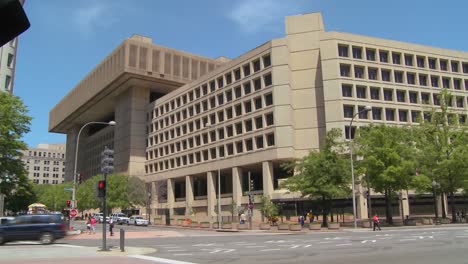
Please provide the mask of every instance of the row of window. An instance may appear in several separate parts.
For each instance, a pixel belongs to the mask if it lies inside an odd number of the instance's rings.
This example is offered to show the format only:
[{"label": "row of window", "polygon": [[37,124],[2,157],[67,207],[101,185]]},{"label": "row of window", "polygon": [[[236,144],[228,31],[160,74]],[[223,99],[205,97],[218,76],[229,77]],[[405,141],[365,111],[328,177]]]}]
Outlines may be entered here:
[{"label": "row of window", "polygon": [[[215,113],[208,114],[189,122],[180,125],[176,127],[149,137],[148,146],[164,142],[168,140],[194,132],[199,130],[231,119],[235,117],[239,117],[245,114],[248,114],[254,111],[257,111],[270,106],[273,105],[273,93],[267,93],[244,101],[232,106],[222,109]],[[150,131],[153,132],[163,128],[179,122],[179,112],[169,118],[162,119],[158,122],[154,122],[150,127]],[[182,111],[182,118],[186,112]],[[173,116],[175,120],[171,120]]]},{"label": "row of window", "polygon": [[[41,171],[41,167],[39,166],[33,166],[33,170],[36,171]],[[61,171],[60,170],[60,168],[56,167],[54,167],[53,166],[52,171],[57,172]],[[42,171],[50,171],[50,167],[44,167],[43,166]],[[29,166],[26,166],[26,170],[29,170]],[[66,171],[64,170],[66,169],[62,168],[62,172]]]},{"label": "row of window", "polygon": [[152,160],[150,159],[161,157],[196,147],[202,146],[202,145],[219,141],[236,136],[245,135],[243,134],[249,133],[255,130],[263,129],[265,127],[269,127],[274,125],[274,117],[272,112],[250,118],[244,120],[239,122],[212,130],[212,131],[193,136],[174,143],[151,150],[147,152],[147,160]]},{"label": "row of window", "polygon": [[[153,126],[149,127],[149,133],[159,129],[163,129],[163,128],[200,114],[238,99],[251,93],[253,89],[249,81],[240,86],[236,87],[217,94],[200,102],[183,109],[175,113],[160,119],[153,122]],[[257,85],[255,79],[254,81],[253,88],[256,92],[271,85],[271,72],[263,76],[263,86],[260,78]],[[261,107],[261,97],[260,96],[253,99],[255,105]],[[272,104],[272,98],[265,98],[265,106]],[[272,97],[270,95],[266,97]]]},{"label": "row of window", "polygon": [[[342,84],[342,97],[365,99],[380,100],[391,102],[395,102],[417,104],[425,104],[440,105],[440,97],[439,93],[435,93],[412,91],[403,90],[399,89],[375,87],[370,87],[359,85],[354,86],[350,84]],[[453,95],[449,98],[447,103],[449,107],[464,108],[468,102],[468,97]]]},{"label": "row of window", "polygon": [[[421,120],[430,120],[431,113],[426,111],[411,110],[403,109],[388,108],[376,107],[372,107],[371,111],[363,111],[365,108],[365,106],[358,106],[350,105],[343,105],[343,110],[344,118],[353,118],[355,113],[359,113],[358,115],[359,119],[365,120],[369,119],[370,114],[373,120],[408,122],[417,123]],[[449,114],[449,120],[457,120],[461,124],[466,124],[467,116],[463,114]]]},{"label": "row of window", "polygon": [[[59,174],[57,173],[53,173],[52,176],[54,178],[59,178]],[[42,177],[50,177],[50,174],[48,173],[44,173],[43,172]],[[33,177],[40,177],[40,173],[35,173],[37,172],[33,173]],[[62,178],[64,178],[64,174],[62,174]]]},{"label": "row of window", "polygon": [[369,48],[365,48],[358,46],[351,46],[343,44],[338,44],[338,55],[341,57],[350,57],[350,48],[351,52],[352,58],[357,59],[365,59],[369,61],[378,61],[382,63],[392,63],[396,65],[403,65],[411,67],[426,68],[433,70],[448,71],[459,73],[464,72],[462,73],[468,74],[468,62],[461,62],[461,61],[445,59],[433,57],[429,57],[422,55],[417,55],[381,49]]},{"label": "row of window", "polygon": [[63,153],[53,153],[49,152],[35,151],[29,151],[28,154],[29,157],[39,157],[60,158],[65,159],[65,154]]},{"label": "row of window", "polygon": [[[34,164],[39,164],[43,163],[45,165],[50,165],[50,160],[34,160]],[[62,162],[55,160],[54,162],[53,160],[53,165],[57,165],[56,166],[60,165],[61,162],[64,167],[65,166],[65,162]],[[31,160],[27,159],[26,160],[26,164],[30,164]]]},{"label": "row of window", "polygon": [[202,162],[211,161],[217,159],[217,152],[220,159],[226,156],[224,155],[230,156],[246,152],[263,149],[266,147],[271,147],[275,145],[275,137],[273,132],[265,135],[261,135],[251,138],[249,138],[224,145],[192,153],[178,157],[149,164],[145,166],[146,173],[151,173],[171,169]]},{"label": "row of window", "polygon": [[270,54],[266,54],[258,58],[256,58],[240,67],[226,73],[204,84],[189,91],[185,94],[180,96],[165,104],[155,109],[151,114],[151,119],[162,115],[178,108],[199,98],[215,91],[249,76],[253,73],[259,72],[261,70],[267,68],[271,66],[271,61]]},{"label": "row of window", "polygon": [[[44,179],[43,181],[42,179],[42,184],[49,184],[49,180]],[[59,184],[59,181],[57,180],[52,180],[51,184]],[[34,179],[33,182],[34,183],[38,184],[40,183],[39,179]]]},{"label": "row of window", "polygon": [[421,73],[407,72],[388,69],[362,66],[358,65],[340,64],[340,76],[345,77],[350,77],[354,76],[354,78],[398,83],[414,85],[427,86],[438,88],[440,87],[449,89],[462,90],[464,85],[464,89],[468,91],[468,79],[462,79],[443,76],[423,74]]}]

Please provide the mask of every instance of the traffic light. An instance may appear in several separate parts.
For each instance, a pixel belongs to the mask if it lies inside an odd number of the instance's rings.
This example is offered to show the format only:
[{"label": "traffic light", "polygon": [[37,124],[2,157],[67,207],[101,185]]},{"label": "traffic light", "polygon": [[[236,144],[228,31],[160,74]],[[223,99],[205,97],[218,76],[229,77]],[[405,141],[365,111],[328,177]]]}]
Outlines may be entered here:
[{"label": "traffic light", "polygon": [[113,172],[114,168],[113,166],[114,162],[114,151],[105,147],[105,148],[101,154],[102,159],[101,160],[101,172],[104,174],[109,174]]},{"label": "traffic light", "polygon": [[77,175],[77,183],[80,184],[81,184],[81,175],[79,172]]},{"label": "traffic light", "polygon": [[71,206],[71,200],[67,200],[66,203],[67,203],[67,207],[70,208]]},{"label": "traffic light", "polygon": [[97,187],[98,191],[98,197],[105,197],[106,193],[106,181],[102,180],[101,179],[98,183]]},{"label": "traffic light", "polygon": [[254,181],[254,180],[250,180],[249,187],[249,191],[253,191],[255,189],[254,186],[255,188]]}]

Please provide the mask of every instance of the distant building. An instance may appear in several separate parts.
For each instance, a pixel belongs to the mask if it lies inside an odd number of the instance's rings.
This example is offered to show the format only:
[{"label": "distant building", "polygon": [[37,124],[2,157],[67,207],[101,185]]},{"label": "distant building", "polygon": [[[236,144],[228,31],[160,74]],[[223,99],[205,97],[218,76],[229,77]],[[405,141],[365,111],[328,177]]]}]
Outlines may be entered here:
[{"label": "distant building", "polygon": [[[98,173],[101,152],[106,145],[115,150],[115,172],[144,178],[151,193],[151,210],[160,215],[167,209],[175,216],[195,215],[201,218],[215,219],[218,187],[221,192],[222,216],[229,216],[232,203],[244,209],[249,202],[248,190],[251,185],[255,196],[254,203],[259,203],[261,196],[267,196],[280,205],[283,212],[303,212],[311,208],[319,210],[319,206],[307,199],[302,199],[281,188],[281,182],[290,175],[282,169],[281,163],[306,156],[312,150],[320,149],[328,131],[334,128],[340,129],[345,140],[353,136],[357,127],[371,124],[418,125],[431,108],[437,108],[440,103],[437,96],[442,89],[449,89],[454,97],[448,109],[463,125],[467,122],[468,82],[468,53],[379,38],[326,30],[320,12],[286,17],[286,33],[284,37],[271,40],[231,60],[206,58],[154,44],[150,38],[135,35],[125,40],[60,101],[50,112],[49,131],[67,134],[67,180],[73,180],[74,153],[79,130],[85,123],[94,121],[107,122],[115,119],[117,126],[90,126],[81,134],[77,170],[89,177]],[[367,218],[366,197],[360,186],[357,200],[359,217]],[[401,213],[409,215],[409,201],[417,197],[401,193]],[[338,200],[334,205],[346,212],[351,211],[351,198]],[[369,105],[372,111],[359,114],[350,130],[352,117]],[[260,217],[257,204],[253,216]],[[422,206],[422,213],[432,212]],[[383,203],[375,202],[373,208]]]},{"label": "distant building", "polygon": [[22,161],[24,162],[26,170],[28,171],[28,176],[35,184],[59,184],[64,182],[65,168],[65,161],[66,157],[65,153],[66,149],[66,144],[40,144],[35,148],[29,148],[28,150],[22,151],[23,153]]},{"label": "distant building", "polygon": [[[18,42],[18,37],[17,37],[6,44],[0,47],[0,91],[6,91],[13,94],[14,86],[14,82],[16,61],[16,57]],[[20,0],[20,4],[24,4],[24,0]]]}]

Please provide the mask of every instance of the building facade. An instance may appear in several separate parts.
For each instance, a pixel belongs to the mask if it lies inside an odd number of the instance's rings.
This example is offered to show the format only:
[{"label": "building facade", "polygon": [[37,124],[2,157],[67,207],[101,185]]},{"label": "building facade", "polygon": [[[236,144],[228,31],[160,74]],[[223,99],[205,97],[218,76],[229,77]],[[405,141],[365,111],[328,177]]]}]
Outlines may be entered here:
[{"label": "building facade", "polygon": [[[192,215],[212,221],[217,215],[217,193],[219,189],[223,216],[230,216],[233,205],[241,210],[248,204],[249,178],[253,181],[254,202],[259,204],[261,195],[285,205],[284,210],[297,210],[298,195],[281,189],[280,182],[289,175],[280,167],[283,162],[304,156],[311,150],[320,149],[327,131],[338,127],[346,139],[352,116],[366,106],[372,106],[371,112],[357,116],[351,137],[356,127],[372,123],[387,124],[416,124],[430,108],[438,105],[437,94],[446,87],[455,96],[450,109],[461,123],[465,123],[468,98],[468,53],[340,32],[326,31],[320,13],[286,17],[286,37],[271,40],[232,60],[221,58],[213,60],[154,45],[149,38],[135,36],[127,40],[101,63],[50,112],[49,131],[67,134],[67,151],[75,150],[77,130],[87,122],[116,120],[117,127],[97,128],[84,136],[86,142],[77,147],[98,153],[107,145],[112,145],[115,150],[117,172],[144,178],[151,196],[152,214],[160,214],[167,208],[172,215]],[[367,206],[364,191],[358,188],[358,216],[367,218]],[[91,166],[93,154],[78,156],[78,169]],[[403,216],[408,214],[408,196],[402,192],[400,205]],[[72,157],[68,154],[66,178],[72,179]],[[350,211],[351,203],[349,199],[342,202],[343,210]],[[109,137],[99,137],[98,132],[107,133]],[[259,217],[256,209],[253,217]]]},{"label": "building facade", "polygon": [[59,184],[64,182],[65,178],[65,170],[66,148],[66,144],[39,144],[36,148],[32,148],[22,151],[23,155],[22,160],[28,173],[28,178],[36,184]]}]

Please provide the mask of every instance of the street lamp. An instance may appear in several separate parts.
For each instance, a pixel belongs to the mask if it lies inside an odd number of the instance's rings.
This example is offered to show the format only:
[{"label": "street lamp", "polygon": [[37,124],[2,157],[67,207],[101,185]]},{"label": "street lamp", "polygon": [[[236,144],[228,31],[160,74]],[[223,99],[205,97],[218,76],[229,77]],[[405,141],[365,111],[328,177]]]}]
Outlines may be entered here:
[{"label": "street lamp", "polygon": [[[72,197],[72,208],[76,208],[77,207],[76,198],[76,189],[77,169],[78,152],[79,148],[79,141],[80,135],[84,128],[89,125],[94,124],[101,124],[106,125],[113,126],[117,125],[115,121],[104,122],[92,121],[83,125],[80,129],[78,133],[77,138],[75,149],[75,154],[73,178]],[[71,217],[70,220],[71,222]]]},{"label": "street lamp", "polygon": [[351,166],[352,186],[352,198],[353,210],[354,228],[357,228],[357,224],[356,215],[357,214],[356,209],[355,185],[354,171],[353,156],[353,148],[352,144],[353,140],[352,135],[352,124],[354,120],[355,117],[362,113],[370,111],[372,109],[371,106],[365,106],[362,110],[353,115],[352,119],[351,119],[348,131],[349,138],[350,142],[349,141],[350,156]]},{"label": "street lamp", "polygon": [[436,191],[437,183],[434,179],[432,182],[433,192],[434,203],[435,217],[435,223],[437,226],[438,220],[438,211],[437,196]]},{"label": "street lamp", "polygon": [[[221,168],[221,164],[218,164],[218,181],[217,179],[218,185],[218,197],[217,201],[218,207],[218,230],[222,229],[221,228],[222,221],[221,212],[221,183],[220,185],[221,176],[220,172]],[[217,127],[211,124],[207,123],[206,122],[205,127],[215,127],[215,134],[216,132]],[[221,159],[219,148],[218,149],[218,159],[217,157],[218,163],[219,163]],[[224,151],[224,148],[223,149]]]},{"label": "street lamp", "polygon": [[147,193],[148,197],[148,224],[151,224],[151,193],[150,191]]}]

